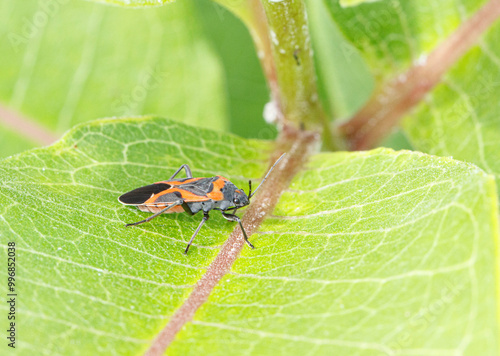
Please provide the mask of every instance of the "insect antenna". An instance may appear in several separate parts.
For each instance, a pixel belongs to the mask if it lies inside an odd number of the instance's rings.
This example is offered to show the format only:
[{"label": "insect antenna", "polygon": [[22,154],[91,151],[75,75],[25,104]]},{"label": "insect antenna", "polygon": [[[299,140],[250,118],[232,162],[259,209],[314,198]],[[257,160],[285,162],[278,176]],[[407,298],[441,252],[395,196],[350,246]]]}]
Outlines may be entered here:
[{"label": "insect antenna", "polygon": [[286,152],[281,155],[269,170],[262,181],[261,182],[255,190],[254,192],[251,192],[251,181],[249,181],[249,194],[248,198],[250,199],[257,191],[262,185],[268,177],[269,176],[271,172],[275,167],[281,160],[286,154]]}]

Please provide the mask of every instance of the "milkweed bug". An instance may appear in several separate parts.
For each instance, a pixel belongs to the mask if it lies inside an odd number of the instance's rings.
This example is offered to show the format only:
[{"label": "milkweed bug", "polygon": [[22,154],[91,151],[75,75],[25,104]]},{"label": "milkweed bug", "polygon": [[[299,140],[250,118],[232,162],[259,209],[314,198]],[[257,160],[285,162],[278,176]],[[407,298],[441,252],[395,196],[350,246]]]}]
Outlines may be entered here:
[{"label": "milkweed bug", "polygon": [[[252,194],[251,181],[249,181],[249,192],[248,197],[243,190],[238,188],[226,178],[219,176],[207,178],[194,178],[188,165],[184,164],[167,181],[162,181],[135,189],[122,195],[118,199],[120,203],[138,207],[141,211],[154,213],[155,214],[141,221],[124,225],[131,226],[148,222],[163,213],[175,213],[186,212],[193,215],[202,210],[204,215],[201,222],[190,239],[183,254],[187,253],[195,237],[208,219],[210,210],[220,210],[224,218],[230,221],[238,222],[246,242],[251,248],[255,248],[250,242],[239,217],[235,215],[237,210],[248,205],[250,200],[268,177],[271,172],[283,157],[285,153],[278,158],[257,188]],[[173,180],[184,168],[187,178]],[[232,214],[227,212],[233,210]]]}]

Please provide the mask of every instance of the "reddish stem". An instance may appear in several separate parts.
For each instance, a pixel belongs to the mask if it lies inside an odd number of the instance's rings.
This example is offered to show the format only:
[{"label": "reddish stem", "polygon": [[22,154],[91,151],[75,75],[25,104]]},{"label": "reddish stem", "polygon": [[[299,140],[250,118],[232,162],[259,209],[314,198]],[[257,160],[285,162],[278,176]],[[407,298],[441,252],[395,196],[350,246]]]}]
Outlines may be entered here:
[{"label": "reddish stem", "polygon": [[425,61],[419,61],[404,74],[391,81],[382,88],[377,90],[365,106],[346,122],[340,124],[340,130],[347,138],[349,147],[353,150],[362,150],[372,148],[389,133],[392,127],[396,126],[401,118],[420,101],[435,85],[439,83],[443,74],[475,44],[479,38],[500,16],[500,0],[491,0],[465,22],[452,34],[432,51]]},{"label": "reddish stem", "polygon": [[1,123],[9,127],[20,135],[26,137],[26,138],[42,145],[49,145],[53,143],[58,140],[58,137],[43,127],[11,110],[7,109],[6,107],[0,106],[0,123]]}]

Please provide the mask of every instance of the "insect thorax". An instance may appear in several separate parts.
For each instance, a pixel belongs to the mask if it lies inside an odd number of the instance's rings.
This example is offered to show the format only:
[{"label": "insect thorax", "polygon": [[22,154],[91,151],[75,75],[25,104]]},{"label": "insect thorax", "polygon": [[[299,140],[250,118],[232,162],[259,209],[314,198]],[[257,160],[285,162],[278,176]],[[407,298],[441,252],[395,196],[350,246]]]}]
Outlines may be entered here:
[{"label": "insect thorax", "polygon": [[192,214],[195,214],[199,212],[199,211],[208,212],[213,209],[216,208],[215,203],[214,201],[210,200],[209,201],[197,202],[190,202],[186,203],[191,211]]}]

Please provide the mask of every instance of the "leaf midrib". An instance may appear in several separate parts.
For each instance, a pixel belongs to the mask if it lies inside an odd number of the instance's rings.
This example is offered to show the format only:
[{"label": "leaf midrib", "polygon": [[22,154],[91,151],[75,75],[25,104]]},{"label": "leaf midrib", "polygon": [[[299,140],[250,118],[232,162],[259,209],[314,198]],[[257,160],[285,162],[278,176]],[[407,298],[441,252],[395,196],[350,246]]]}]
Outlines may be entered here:
[{"label": "leaf midrib", "polygon": [[[242,219],[245,230],[249,236],[256,232],[268,214],[272,212],[282,193],[290,184],[293,177],[297,174],[309,157],[317,147],[318,134],[309,132],[298,132],[290,130],[284,130],[279,141],[281,144],[271,156],[271,163],[284,152],[288,153],[282,161],[279,173],[270,175],[268,179],[247,209]],[[145,355],[150,356],[163,355],[171,343],[175,340],[176,336],[186,323],[190,322],[196,312],[207,300],[210,294],[225,275],[229,273],[245,244],[240,227],[236,225],[230,236],[223,245],[220,251],[193,289],[191,293],[156,337]]]}]

